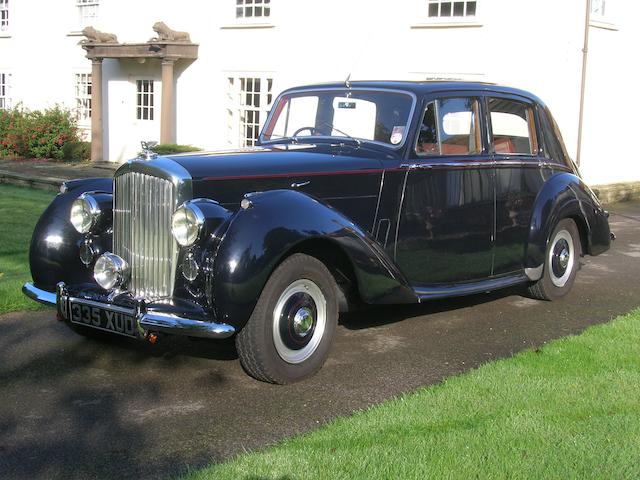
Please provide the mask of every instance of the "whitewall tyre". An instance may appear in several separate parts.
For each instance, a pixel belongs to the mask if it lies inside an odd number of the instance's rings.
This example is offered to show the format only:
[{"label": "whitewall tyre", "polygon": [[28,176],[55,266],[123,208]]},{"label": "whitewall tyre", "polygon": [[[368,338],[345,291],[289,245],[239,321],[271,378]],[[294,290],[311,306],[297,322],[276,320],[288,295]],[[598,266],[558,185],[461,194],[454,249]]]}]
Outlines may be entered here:
[{"label": "whitewall tyre", "polygon": [[338,319],[337,287],[334,278],[325,265],[316,258],[303,254],[294,254],[282,262],[271,275],[248,322],[236,337],[236,345],[242,366],[248,374],[259,380],[280,384],[292,383],[311,376],[321,368],[328,355]]},{"label": "whitewall tyre", "polygon": [[582,253],[579,232],[575,222],[571,219],[567,218],[558,222],[551,235],[547,244],[542,277],[528,288],[532,296],[539,299],[552,300],[562,297],[569,292],[574,282],[579,266],[579,259]]}]

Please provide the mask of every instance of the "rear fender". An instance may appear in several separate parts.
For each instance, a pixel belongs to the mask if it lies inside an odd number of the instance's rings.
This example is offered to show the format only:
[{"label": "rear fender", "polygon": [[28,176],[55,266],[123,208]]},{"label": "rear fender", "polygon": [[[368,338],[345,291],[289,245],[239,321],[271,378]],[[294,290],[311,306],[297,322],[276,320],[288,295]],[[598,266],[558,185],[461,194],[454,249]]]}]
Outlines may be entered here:
[{"label": "rear fender", "polygon": [[607,214],[590,188],[577,175],[562,172],[553,176],[546,182],[536,198],[531,220],[527,248],[527,256],[525,265],[527,273],[533,281],[541,275],[547,243],[553,230],[559,221],[565,218],[572,218],[576,220],[581,233],[585,254],[596,255],[607,250],[610,245],[610,233]]},{"label": "rear fender", "polygon": [[217,319],[241,329],[249,318],[269,277],[278,264],[303,241],[311,239],[323,239],[333,242],[343,250],[351,262],[361,298],[367,303],[404,303],[417,302],[417,298],[398,269],[378,245],[356,225],[338,211],[300,192],[289,190],[276,190],[254,194],[248,197],[252,205],[246,209],[240,209],[230,221],[228,229],[222,238],[215,258],[212,291],[213,303]]}]

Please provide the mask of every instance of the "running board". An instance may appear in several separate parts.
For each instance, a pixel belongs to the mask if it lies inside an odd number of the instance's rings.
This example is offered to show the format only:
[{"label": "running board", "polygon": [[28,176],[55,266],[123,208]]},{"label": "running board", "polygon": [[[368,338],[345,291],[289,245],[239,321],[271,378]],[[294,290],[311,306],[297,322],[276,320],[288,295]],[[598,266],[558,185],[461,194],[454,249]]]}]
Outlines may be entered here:
[{"label": "running board", "polygon": [[445,286],[423,287],[416,287],[414,290],[419,299],[419,302],[441,298],[469,295],[479,293],[487,293],[491,291],[529,282],[529,278],[523,273],[505,276],[479,281]]}]

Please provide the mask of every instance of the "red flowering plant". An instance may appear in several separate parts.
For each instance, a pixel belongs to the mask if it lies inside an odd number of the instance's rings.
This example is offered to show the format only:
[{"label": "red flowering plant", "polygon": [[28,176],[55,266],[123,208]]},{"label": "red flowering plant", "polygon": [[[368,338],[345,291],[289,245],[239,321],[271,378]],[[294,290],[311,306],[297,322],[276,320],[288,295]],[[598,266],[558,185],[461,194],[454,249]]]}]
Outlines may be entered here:
[{"label": "red flowering plant", "polygon": [[18,157],[64,159],[66,153],[69,149],[67,144],[80,142],[75,117],[70,111],[58,106],[40,111],[29,111],[19,106],[11,110],[0,110],[0,157]]}]

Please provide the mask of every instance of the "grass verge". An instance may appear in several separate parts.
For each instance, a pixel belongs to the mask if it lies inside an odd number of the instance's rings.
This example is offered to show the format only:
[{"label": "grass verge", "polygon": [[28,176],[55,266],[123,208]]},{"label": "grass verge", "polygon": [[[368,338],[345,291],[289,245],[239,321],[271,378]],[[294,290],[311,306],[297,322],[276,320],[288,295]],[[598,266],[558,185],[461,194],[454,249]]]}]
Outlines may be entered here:
[{"label": "grass verge", "polygon": [[0,314],[20,310],[35,310],[43,307],[25,297],[20,290],[24,282],[31,280],[28,263],[28,251],[32,233],[38,218],[53,198],[54,194],[46,191],[0,184]]},{"label": "grass verge", "polygon": [[283,442],[266,450],[242,455],[229,462],[189,474],[188,479],[290,479],[305,478],[338,479],[357,478],[422,479],[426,478],[543,479],[623,479],[640,478],[640,309],[607,324],[590,328],[581,335],[557,340],[539,349],[522,352],[515,357],[487,364],[478,369],[374,407],[348,418],[341,418],[318,430]]}]

